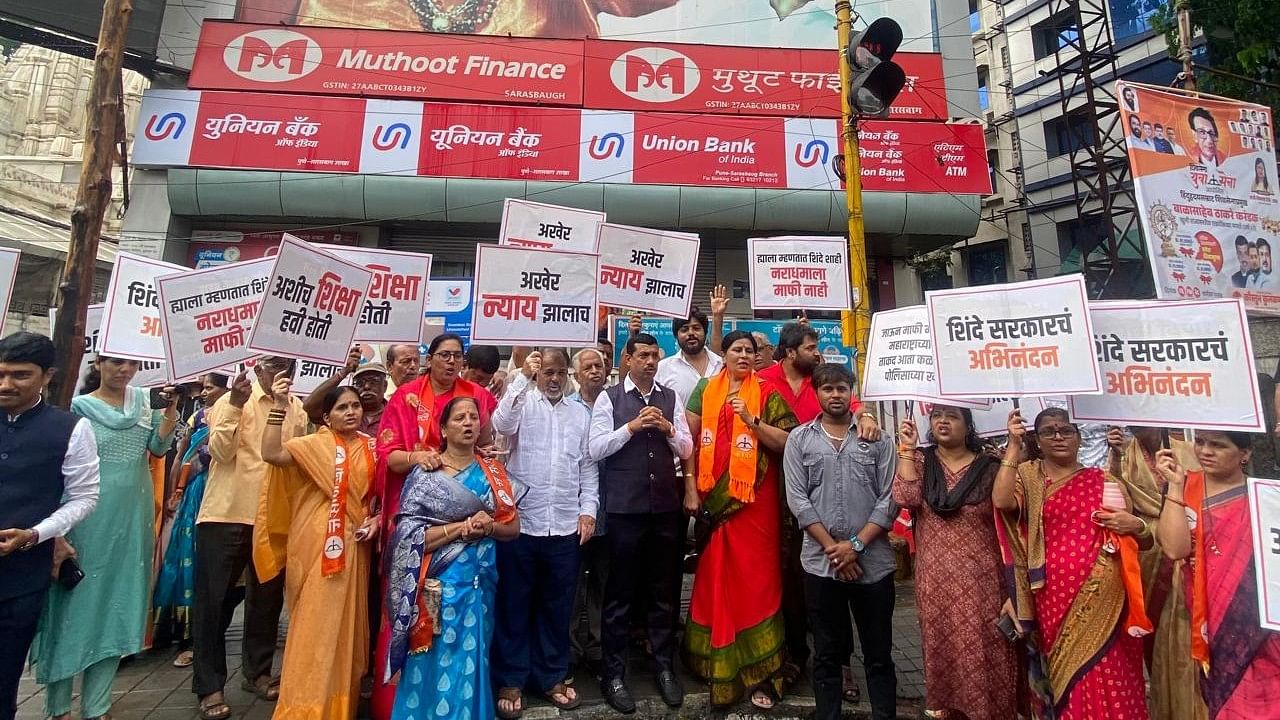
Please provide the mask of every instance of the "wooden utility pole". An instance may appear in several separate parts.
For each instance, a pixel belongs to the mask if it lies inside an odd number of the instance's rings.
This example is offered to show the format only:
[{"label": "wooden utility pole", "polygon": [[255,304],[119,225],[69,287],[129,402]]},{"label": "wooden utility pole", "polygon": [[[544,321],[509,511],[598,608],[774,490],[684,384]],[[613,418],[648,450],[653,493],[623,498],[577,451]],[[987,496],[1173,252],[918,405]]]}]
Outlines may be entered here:
[{"label": "wooden utility pole", "polygon": [[1182,65],[1182,73],[1183,89],[1191,91],[1197,91],[1191,49],[1193,32],[1189,0],[1177,0],[1175,7],[1177,15],[1178,37],[1179,47],[1178,58]]},{"label": "wooden utility pole", "polygon": [[93,288],[101,229],[112,194],[112,175],[116,154],[120,96],[122,85],[120,81],[127,34],[132,11],[132,0],[105,0],[87,108],[82,164],[76,200],[71,215],[71,234],[66,261],[55,302],[58,310],[53,339],[57,353],[57,369],[49,391],[49,400],[59,406],[68,407],[73,396],[83,354],[87,311]]}]

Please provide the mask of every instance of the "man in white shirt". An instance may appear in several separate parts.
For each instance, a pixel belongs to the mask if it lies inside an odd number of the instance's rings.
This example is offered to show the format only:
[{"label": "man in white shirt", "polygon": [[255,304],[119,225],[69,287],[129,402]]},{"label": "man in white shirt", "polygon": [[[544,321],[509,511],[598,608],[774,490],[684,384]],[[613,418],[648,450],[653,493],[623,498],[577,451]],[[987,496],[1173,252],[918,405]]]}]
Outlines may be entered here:
[{"label": "man in white shirt", "polygon": [[580,549],[594,534],[598,502],[598,471],[588,446],[591,415],[584,404],[564,398],[569,359],[561,349],[530,353],[491,417],[495,432],[510,436],[509,471],[528,489],[520,505],[521,533],[514,541],[499,544],[497,562],[500,585],[497,595],[492,669],[501,715],[512,715],[525,708],[520,694],[527,685],[535,688],[561,710],[573,709],[581,703],[575,690],[564,683],[570,666],[570,625],[580,561]]},{"label": "man in white shirt", "polygon": [[14,719],[19,681],[51,581],[51,574],[57,576],[62,562],[75,554],[65,543],[55,550],[57,542],[92,512],[99,498],[99,461],[95,438],[89,421],[43,402],[41,394],[52,378],[56,359],[54,345],[47,337],[22,331],[0,340],[0,720]]},{"label": "man in white shirt", "polygon": [[656,379],[659,384],[676,392],[680,399],[681,411],[699,380],[715,376],[723,369],[724,363],[720,356],[705,347],[709,323],[705,314],[693,306],[687,319],[676,319],[672,321],[672,331],[679,348],[678,353],[659,362]]},{"label": "man in white shirt", "polygon": [[[606,499],[601,492],[594,536],[582,548],[581,567],[571,626],[571,646],[576,663],[585,663],[596,673],[601,659],[601,622],[605,582],[608,570],[607,542]],[[604,392],[608,380],[606,355],[597,347],[580,350],[571,359],[578,391],[567,398],[572,402],[581,403],[590,412],[599,397]]]}]

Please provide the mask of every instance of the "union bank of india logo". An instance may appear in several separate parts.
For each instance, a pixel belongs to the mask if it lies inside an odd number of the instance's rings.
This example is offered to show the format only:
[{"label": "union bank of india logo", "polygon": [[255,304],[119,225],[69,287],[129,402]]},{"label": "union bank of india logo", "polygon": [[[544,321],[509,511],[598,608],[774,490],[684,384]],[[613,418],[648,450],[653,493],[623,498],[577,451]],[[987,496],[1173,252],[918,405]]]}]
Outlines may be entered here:
[{"label": "union bank of india logo", "polygon": [[826,163],[830,155],[830,146],[825,140],[814,139],[805,143],[797,142],[794,147],[794,160],[799,167],[809,168],[820,163]]},{"label": "union bank of india logo", "polygon": [[604,160],[611,157],[616,159],[621,157],[624,151],[626,142],[624,136],[617,132],[611,132],[601,135],[592,136],[588,146],[588,153],[594,160]]},{"label": "union bank of india logo", "polygon": [[397,148],[403,150],[407,147],[412,137],[412,130],[408,124],[402,122],[398,122],[385,126],[379,125],[375,128],[371,140],[372,146],[379,151],[385,151]]},{"label": "union bank of india logo", "polygon": [[630,50],[618,56],[613,62],[610,69],[610,78],[617,89],[628,97],[648,103],[667,103],[684,98],[696,90],[700,82],[701,72],[692,59],[676,51],[658,47],[644,47]]},{"label": "union bank of india logo", "polygon": [[172,138],[176,140],[180,138],[186,124],[186,117],[181,112],[170,112],[162,115],[158,114],[151,115],[144,129],[144,134],[147,139],[154,141],[158,141]]}]

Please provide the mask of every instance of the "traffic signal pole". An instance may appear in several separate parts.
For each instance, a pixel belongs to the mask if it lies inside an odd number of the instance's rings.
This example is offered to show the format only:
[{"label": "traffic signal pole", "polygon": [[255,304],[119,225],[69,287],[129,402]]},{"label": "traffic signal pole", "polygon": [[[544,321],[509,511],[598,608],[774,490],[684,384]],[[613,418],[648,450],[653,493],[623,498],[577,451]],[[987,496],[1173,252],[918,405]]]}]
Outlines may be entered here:
[{"label": "traffic signal pole", "polygon": [[857,120],[850,101],[852,72],[846,51],[852,39],[852,10],[850,0],[837,0],[835,7],[837,22],[844,152],[844,168],[848,213],[849,263],[853,308],[842,313],[842,340],[846,346],[855,348],[856,377],[860,385],[864,374],[871,318],[866,259],[865,225],[863,211],[861,173]]}]

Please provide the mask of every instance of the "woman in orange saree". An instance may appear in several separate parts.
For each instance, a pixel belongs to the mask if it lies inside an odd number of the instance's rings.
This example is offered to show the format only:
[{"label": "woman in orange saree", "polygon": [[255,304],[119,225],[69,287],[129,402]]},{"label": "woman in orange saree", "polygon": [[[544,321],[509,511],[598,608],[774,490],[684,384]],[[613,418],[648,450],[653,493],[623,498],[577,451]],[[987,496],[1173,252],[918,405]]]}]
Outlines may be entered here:
[{"label": "woman in orange saree", "polygon": [[753,705],[768,710],[784,689],[780,677],[785,637],[781,611],[781,498],[778,470],[788,431],[798,425],[795,416],[775,389],[759,381],[753,370],[757,344],[750,334],[736,330],[722,340],[726,367],[717,376],[700,381],[686,403],[691,434],[700,439],[692,470],[686,473],[686,509],[711,522],[712,529],[695,575],[683,650],[687,667],[710,685],[711,702],[719,707],[736,703],[749,688]]},{"label": "woman in orange saree", "polygon": [[1189,558],[1191,570],[1186,585],[1192,628],[1190,645],[1186,650],[1202,669],[1200,684],[1211,720],[1251,720],[1277,717],[1280,700],[1280,634],[1260,627],[1252,536],[1243,467],[1249,461],[1251,440],[1247,433],[1196,431],[1195,452],[1202,471],[1187,471],[1172,452],[1164,449],[1158,454],[1157,469],[1169,485],[1159,524],[1159,538],[1166,555],[1175,560]]},{"label": "woman in orange saree", "polygon": [[262,443],[262,457],[269,465],[254,528],[253,560],[260,578],[272,578],[288,567],[284,586],[291,627],[284,652],[280,693],[273,717],[277,720],[351,720],[356,714],[361,679],[367,669],[369,541],[378,533],[379,518],[370,508],[373,468],[373,439],[358,431],[362,415],[360,396],[350,387],[336,387],[325,396],[322,405],[326,427],[316,433],[281,443],[281,425],[289,400],[291,380],[281,375],[272,386],[277,408],[268,417]]},{"label": "woman in orange saree", "polygon": [[1014,606],[1029,649],[1029,679],[1038,717],[1056,720],[1147,720],[1142,636],[1152,629],[1143,609],[1139,549],[1153,542],[1151,527],[1129,512],[1132,506],[1122,485],[1096,468],[1085,468],[1079,463],[1080,435],[1063,410],[1051,408],[1039,413],[1033,425],[1043,459],[1021,463],[1027,429],[1017,409],[1009,415],[1009,445],[992,489],[993,504],[1002,514],[996,530],[1009,568]]}]

